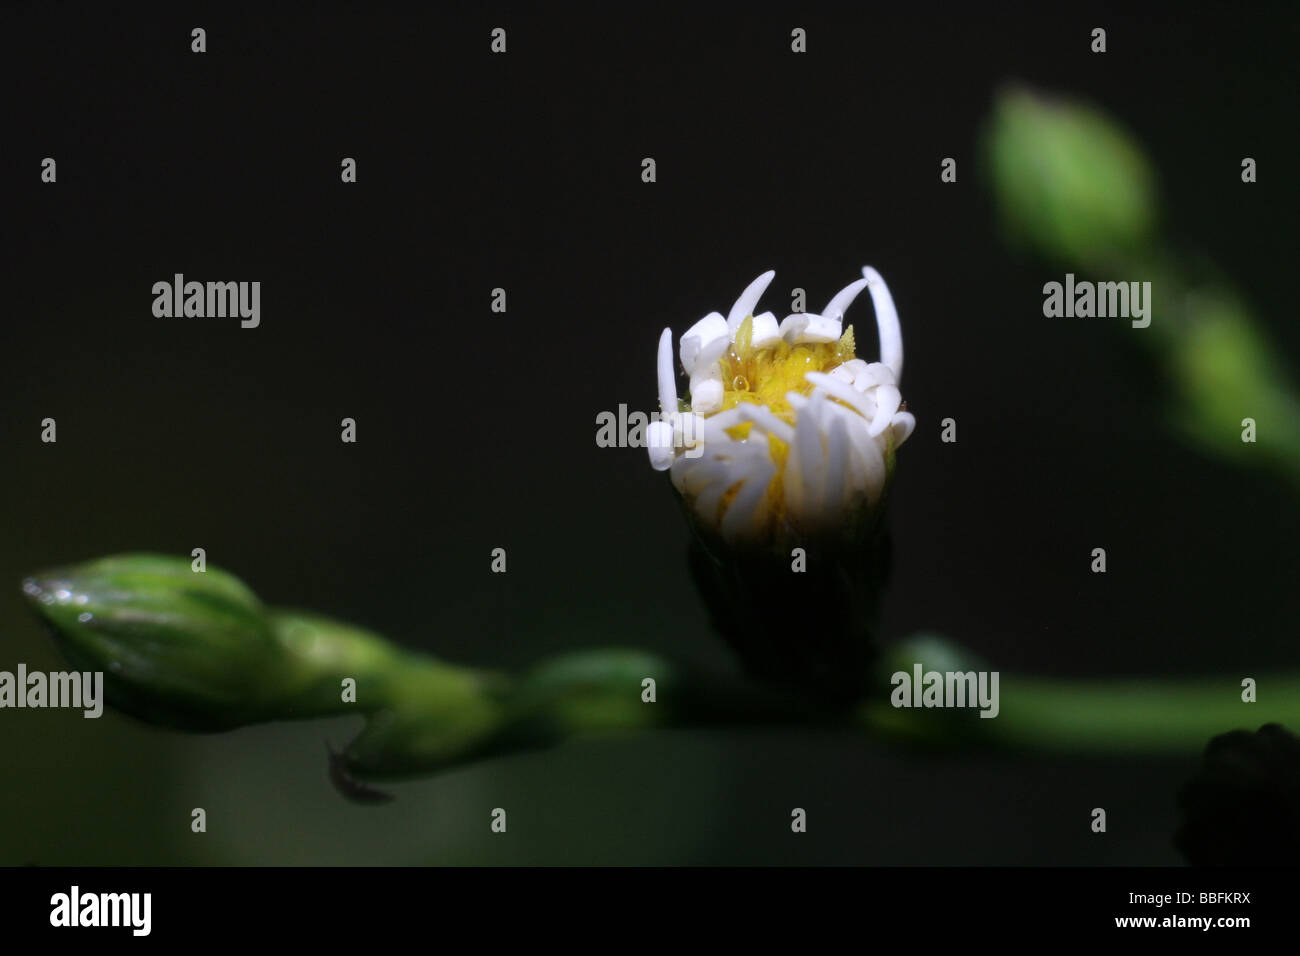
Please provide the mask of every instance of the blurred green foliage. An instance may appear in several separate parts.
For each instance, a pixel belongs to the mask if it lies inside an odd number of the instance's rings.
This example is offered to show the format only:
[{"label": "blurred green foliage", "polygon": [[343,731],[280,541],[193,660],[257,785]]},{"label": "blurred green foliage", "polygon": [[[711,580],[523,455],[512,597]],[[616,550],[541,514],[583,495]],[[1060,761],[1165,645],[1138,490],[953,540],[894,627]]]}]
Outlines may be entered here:
[{"label": "blurred green foliage", "polygon": [[[1105,112],[1078,101],[1014,87],[999,93],[984,134],[983,153],[999,219],[1009,240],[1054,266],[1107,281],[1151,281],[1154,316],[1148,328],[1126,332],[1125,340],[1153,354],[1169,384],[1172,398],[1170,420],[1175,430],[1206,451],[1242,465],[1268,466],[1300,486],[1300,398],[1294,380],[1241,295],[1220,277],[1183,266],[1176,247],[1159,231],[1158,185],[1153,164],[1133,136]],[[1255,423],[1253,440],[1243,441],[1248,418]],[[1170,197],[1171,201],[1196,201],[1190,197]]]}]

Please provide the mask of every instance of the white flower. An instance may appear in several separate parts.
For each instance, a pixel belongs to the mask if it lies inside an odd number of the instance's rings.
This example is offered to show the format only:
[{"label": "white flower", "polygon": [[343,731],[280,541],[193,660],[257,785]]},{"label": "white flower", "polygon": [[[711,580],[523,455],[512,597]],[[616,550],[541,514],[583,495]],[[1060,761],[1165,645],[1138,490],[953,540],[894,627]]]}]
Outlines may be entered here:
[{"label": "white flower", "polygon": [[[681,366],[689,377],[690,410],[678,406],[671,329],[665,329],[658,345],[658,377],[661,418],[647,432],[651,464],[658,470],[670,470],[674,485],[701,520],[728,540],[768,540],[789,529],[799,535],[843,526],[859,511],[876,507],[882,499],[892,467],[894,450],[912,433],[916,419],[901,407],[902,337],[896,309],[885,282],[874,269],[865,266],[862,277],[836,294],[820,314],[796,313],[778,323],[771,312],[753,313],[775,272],[763,273],[743,291],[726,317],[712,312],[683,333],[679,347]],[[865,287],[872,298],[879,335],[881,361],[869,363],[855,357],[852,327],[842,329],[844,312]]]}]

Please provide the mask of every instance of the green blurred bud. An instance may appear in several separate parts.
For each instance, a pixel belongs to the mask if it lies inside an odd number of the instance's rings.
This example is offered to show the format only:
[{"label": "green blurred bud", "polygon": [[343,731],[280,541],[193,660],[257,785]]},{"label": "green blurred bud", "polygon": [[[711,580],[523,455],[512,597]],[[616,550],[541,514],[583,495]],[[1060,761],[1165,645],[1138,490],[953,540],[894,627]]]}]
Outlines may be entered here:
[{"label": "green blurred bud", "polygon": [[[366,713],[383,707],[389,696],[389,687],[412,662],[409,655],[386,639],[364,628],[307,611],[272,609],[267,612],[272,633],[291,665],[285,672],[277,716],[286,719],[301,719],[358,711]],[[353,680],[356,692],[355,703],[342,703],[342,682],[345,678]]]},{"label": "green blurred bud", "polygon": [[500,674],[454,665],[433,658],[409,656],[382,687],[383,706],[370,714],[362,733],[345,748],[341,756],[348,774],[365,779],[393,778],[440,769],[510,748],[499,738],[510,722],[509,696],[513,683]]},{"label": "green blurred bud", "polygon": [[213,568],[196,573],[187,559],[153,555],[121,555],[40,573],[24,580],[23,589],[32,607],[49,627],[74,668],[104,673],[106,699],[115,707],[138,718],[179,729],[219,731],[266,719],[285,677],[286,659],[270,628],[268,617],[256,596],[235,577]]},{"label": "green blurred bud", "polygon": [[[654,654],[632,649],[602,649],[561,654],[532,669],[521,681],[512,703],[517,720],[529,721],[544,736],[559,738],[592,727],[607,731],[645,728],[667,723],[690,704],[689,695],[681,693],[679,668]],[[666,688],[663,702],[659,700],[659,686]]]},{"label": "green blurred bud", "polygon": [[1081,103],[1043,96],[1020,87],[1003,91],[996,100],[984,144],[999,213],[1010,237],[1029,243],[1038,253],[1082,269],[1099,269],[1142,250],[1154,237],[1157,215],[1155,176],[1145,156],[1133,139],[1103,112]]},{"label": "green blurred bud", "polygon": [[1275,348],[1238,298],[1223,289],[1211,287],[1186,294],[1178,317],[1177,332],[1164,340],[1170,378],[1181,400],[1176,407],[1176,425],[1206,450],[1242,464],[1268,463],[1289,476],[1293,482],[1300,482],[1300,397]]},{"label": "green blurred bud", "polygon": [[887,677],[898,671],[910,671],[915,664],[921,664],[926,671],[953,672],[987,669],[988,665],[985,660],[967,648],[941,635],[925,632],[921,632],[891,645],[882,656],[879,673]]}]

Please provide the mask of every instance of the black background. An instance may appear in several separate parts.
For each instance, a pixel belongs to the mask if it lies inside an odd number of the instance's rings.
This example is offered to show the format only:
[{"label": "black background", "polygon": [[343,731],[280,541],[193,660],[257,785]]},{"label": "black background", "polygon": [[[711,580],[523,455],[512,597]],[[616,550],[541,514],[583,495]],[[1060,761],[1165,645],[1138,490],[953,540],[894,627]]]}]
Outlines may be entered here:
[{"label": "black background", "polygon": [[[0,356],[0,666],[58,667],[58,659],[22,605],[18,580],[36,568],[128,550],[206,553],[273,602],[334,613],[450,659],[514,668],[573,645],[639,645],[720,668],[734,666],[706,624],[683,562],[686,535],[665,477],[650,471],[642,450],[595,447],[598,411],[654,407],[656,335],[723,310],[759,271],[778,271],[764,306],[783,316],[796,285],[816,308],[871,263],[887,278],[901,312],[907,360],[903,394],[920,425],[901,453],[892,509],[896,554],[884,634],[938,630],[1010,670],[1063,675],[1242,673],[1295,663],[1296,507],[1288,490],[1266,474],[1235,469],[1185,448],[1168,429],[1163,384],[1126,346],[1127,323],[1044,319],[1040,287],[1060,272],[1014,257],[998,239],[977,142],[996,89],[1015,80],[1096,101],[1132,129],[1159,169],[1166,233],[1237,282],[1294,370],[1300,351],[1293,319],[1296,16],[1290,6],[1051,7],[812,5],[722,7],[439,4],[409,9],[367,5],[258,11],[185,4],[153,12],[38,6],[3,13],[5,306]],[[1172,863],[1173,793],[1195,761],[917,757],[854,739],[789,731],[685,734],[571,745],[401,787],[397,810],[347,807],[327,788],[318,737],[344,738],[340,725],[263,728],[199,739],[69,713],[6,713],[0,753],[6,772],[0,862],[571,862]],[[190,279],[262,281],[262,321],[153,318],[151,285],[178,272]],[[488,811],[511,805],[514,842],[489,840]],[[188,832],[191,806],[230,820],[203,840]],[[810,808],[807,840],[790,838],[788,807]],[[1091,807],[1108,807],[1112,831],[1101,839],[1086,829]],[[1259,160],[1260,182],[1246,188],[1238,174],[1243,155]],[[508,548],[509,574],[489,574],[491,549]],[[508,54],[488,52],[492,27],[508,29]],[[1107,548],[1109,573],[1089,574],[1090,550]],[[1108,53],[1088,52],[1092,27],[1108,29]],[[359,443],[339,442],[341,418],[358,420]],[[339,182],[342,157],[358,160],[358,184]],[[957,158],[958,183],[939,182],[940,159]],[[941,444],[938,421],[956,418],[959,442]],[[808,30],[808,54],[789,53],[794,26]],[[57,158],[58,184],[39,182],[43,157]],[[192,27],[207,29],[208,53],[190,53]],[[44,417],[58,420],[58,444],[39,442]],[[507,314],[488,310],[495,286],[508,290]],[[645,156],[657,159],[658,183],[640,181]]]}]

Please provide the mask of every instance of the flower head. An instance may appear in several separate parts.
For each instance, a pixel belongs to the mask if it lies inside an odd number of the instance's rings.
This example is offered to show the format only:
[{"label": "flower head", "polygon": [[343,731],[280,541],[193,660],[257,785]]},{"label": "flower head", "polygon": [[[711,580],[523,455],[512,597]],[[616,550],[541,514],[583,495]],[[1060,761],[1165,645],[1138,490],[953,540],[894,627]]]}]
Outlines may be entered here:
[{"label": "flower head", "polygon": [[[702,318],[681,336],[677,357],[689,379],[689,401],[678,403],[671,328],[665,329],[659,341],[658,376],[661,419],[648,430],[649,457],[656,470],[669,470],[674,485],[698,521],[730,542],[770,542],[801,538],[852,525],[857,518],[874,513],[884,498],[897,448],[911,434],[916,421],[903,407],[899,385],[903,361],[901,330],[895,306],[883,278],[869,266],[860,278],[837,293],[820,314],[795,313],[778,322],[771,312],[754,313],[759,300],[775,275],[770,271],[759,276],[740,295],[725,318],[716,311]],[[846,309],[867,288],[875,308],[881,360],[870,363],[856,357],[853,327],[842,325]]]}]

